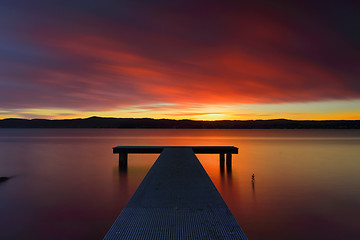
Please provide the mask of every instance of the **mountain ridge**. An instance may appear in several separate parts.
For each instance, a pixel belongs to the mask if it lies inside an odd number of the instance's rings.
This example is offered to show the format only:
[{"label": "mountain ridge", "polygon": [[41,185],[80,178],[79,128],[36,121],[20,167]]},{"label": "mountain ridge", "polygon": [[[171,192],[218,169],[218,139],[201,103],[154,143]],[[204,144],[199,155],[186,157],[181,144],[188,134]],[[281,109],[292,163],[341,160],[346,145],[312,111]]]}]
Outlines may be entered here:
[{"label": "mountain ridge", "polygon": [[0,128],[162,128],[166,129],[170,128],[189,129],[272,129],[360,129],[360,120],[297,120],[281,119],[259,120],[216,120],[212,121],[200,120],[189,120],[185,119],[181,120],[144,118],[126,118],[100,117],[94,116],[87,118],[65,119],[58,120],[44,119],[34,119],[8,118],[0,120]]}]

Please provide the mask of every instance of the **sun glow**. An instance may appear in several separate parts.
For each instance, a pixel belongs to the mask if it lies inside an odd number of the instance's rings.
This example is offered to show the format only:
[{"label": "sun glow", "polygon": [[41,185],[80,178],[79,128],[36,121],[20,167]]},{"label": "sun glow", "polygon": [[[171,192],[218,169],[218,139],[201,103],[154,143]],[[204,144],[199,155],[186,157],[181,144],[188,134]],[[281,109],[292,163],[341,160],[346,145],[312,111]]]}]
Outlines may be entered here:
[{"label": "sun glow", "polygon": [[268,119],[276,119],[283,118],[297,120],[339,120],[343,119],[352,120],[360,120],[360,100],[355,101],[343,101],[304,103],[270,104],[229,104],[225,105],[189,104],[158,103],[142,105],[136,105],[120,106],[114,109],[82,110],[82,109],[77,110],[61,108],[50,109],[52,108],[40,109],[36,108],[26,109],[0,110],[0,119],[9,118],[26,118],[31,119],[35,118],[58,119],[85,118],[93,116],[106,117],[129,118],[135,118],[176,119],[205,120],[245,120]]}]

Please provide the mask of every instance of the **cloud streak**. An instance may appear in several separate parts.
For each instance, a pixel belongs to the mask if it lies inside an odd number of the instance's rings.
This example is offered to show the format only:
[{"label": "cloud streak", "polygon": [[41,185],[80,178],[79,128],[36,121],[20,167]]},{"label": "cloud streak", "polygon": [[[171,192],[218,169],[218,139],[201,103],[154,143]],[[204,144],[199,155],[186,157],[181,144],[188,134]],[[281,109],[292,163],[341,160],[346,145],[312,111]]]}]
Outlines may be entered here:
[{"label": "cloud streak", "polygon": [[[329,3],[326,7],[314,4],[281,3],[262,1],[230,1],[222,4],[210,1],[205,4],[192,1],[153,2],[113,1],[99,5],[99,1],[89,1],[86,6],[70,1],[56,1],[50,4],[46,1],[37,1],[33,5],[26,1],[2,2],[0,8],[5,20],[0,25],[0,29],[3,34],[0,38],[0,100],[2,109],[51,108],[73,109],[79,111],[107,111],[112,109],[161,103],[174,104],[260,104],[309,102],[360,99],[359,69],[360,61],[357,53],[360,49],[358,28],[354,28],[354,21],[359,20],[350,3]],[[344,11],[348,17],[343,19]]]}]

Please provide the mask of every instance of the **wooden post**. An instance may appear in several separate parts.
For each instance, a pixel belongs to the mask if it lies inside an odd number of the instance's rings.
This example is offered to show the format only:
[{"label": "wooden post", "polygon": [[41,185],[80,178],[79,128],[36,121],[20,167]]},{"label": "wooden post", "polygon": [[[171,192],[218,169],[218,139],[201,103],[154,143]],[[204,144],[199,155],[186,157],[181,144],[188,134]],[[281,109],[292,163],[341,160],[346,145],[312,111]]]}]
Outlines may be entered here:
[{"label": "wooden post", "polygon": [[119,168],[122,169],[127,169],[127,162],[128,154],[125,152],[121,153],[119,153]]},{"label": "wooden post", "polygon": [[231,153],[227,153],[226,156],[226,161],[227,171],[230,172],[231,172],[232,164],[232,155]]},{"label": "wooden post", "polygon": [[225,156],[225,154],[224,153],[220,153],[220,169],[222,173],[224,170]]}]

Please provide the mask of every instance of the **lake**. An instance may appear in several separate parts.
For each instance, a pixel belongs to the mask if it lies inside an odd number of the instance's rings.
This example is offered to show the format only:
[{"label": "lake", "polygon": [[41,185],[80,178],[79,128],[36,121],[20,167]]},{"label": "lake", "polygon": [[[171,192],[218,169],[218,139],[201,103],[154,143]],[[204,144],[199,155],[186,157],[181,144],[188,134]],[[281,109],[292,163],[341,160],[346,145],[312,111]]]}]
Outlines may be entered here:
[{"label": "lake", "polygon": [[[219,155],[201,154],[197,156],[240,225],[250,240],[263,239],[360,239],[360,130],[227,130],[159,129],[0,129],[0,176],[12,176],[10,180],[0,183],[0,239],[102,239],[130,198],[158,156],[154,154],[133,154],[129,155],[127,172],[119,171],[117,155],[112,154],[112,147],[120,145],[225,145],[239,147],[239,154],[233,156],[232,172],[221,173],[219,165]],[[250,179],[254,172],[255,182]]]}]

